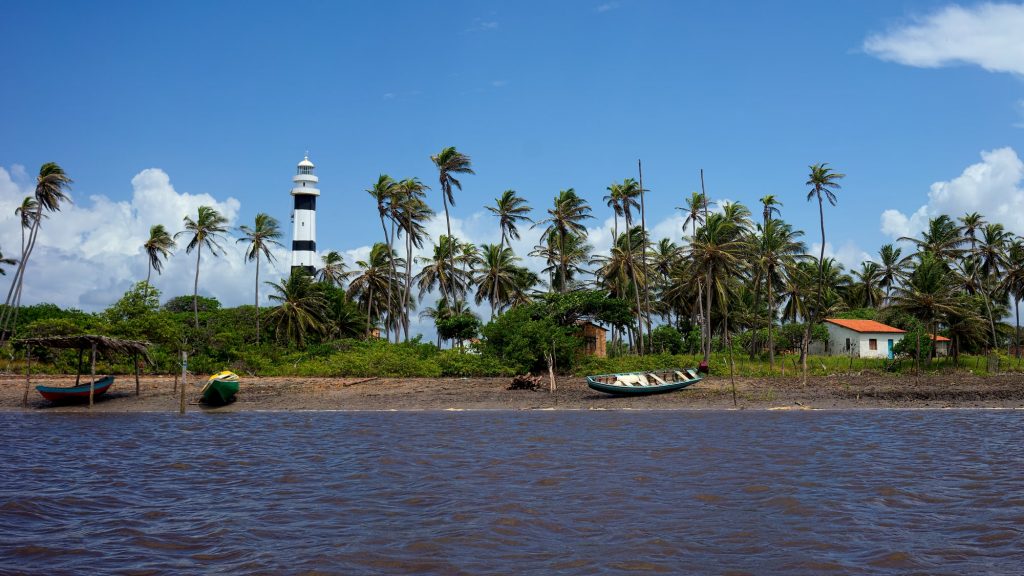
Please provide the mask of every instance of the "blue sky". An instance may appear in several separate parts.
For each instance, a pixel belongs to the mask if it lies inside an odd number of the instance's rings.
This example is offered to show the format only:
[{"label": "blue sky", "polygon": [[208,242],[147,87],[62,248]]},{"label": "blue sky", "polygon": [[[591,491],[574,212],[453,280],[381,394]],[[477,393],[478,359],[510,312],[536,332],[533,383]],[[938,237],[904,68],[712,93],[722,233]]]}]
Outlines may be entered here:
[{"label": "blue sky", "polygon": [[[266,211],[288,225],[290,176],[307,149],[321,179],[318,246],[357,257],[380,235],[374,205],[364,190],[382,173],[437,182],[429,156],[449,144],[470,155],[478,175],[465,177],[453,213],[466,237],[479,242],[497,239],[482,206],[510,187],[542,209],[560,189],[572,187],[597,205],[610,182],[636,176],[637,159],[643,159],[649,218],[671,234],[673,208],[700,186],[699,171],[703,167],[709,195],[749,204],[769,192],[784,200],[783,217],[817,238],[817,207],[805,202],[807,165],[827,161],[846,175],[838,206],[826,211],[830,248],[849,265],[938,211],[977,206],[987,214],[1004,213],[1010,227],[1024,234],[1020,154],[1024,153],[1024,9],[1023,5],[902,1],[766,2],[666,2],[621,0],[563,2],[177,2],[5,2],[0,9],[0,115],[0,250],[16,253],[18,228],[11,212],[42,162],[57,161],[73,176],[75,207],[50,220],[51,237],[27,276],[37,298],[93,310],[114,299],[146,271],[139,247],[150,224],[163,223],[174,231],[197,202],[213,201],[241,225]],[[49,287],[46,280],[75,267],[103,266],[110,277],[87,287]],[[157,283],[168,296],[188,292],[193,262],[182,253]],[[251,300],[252,286],[237,291],[212,294],[233,305]],[[243,263],[219,264],[252,284]],[[602,206],[592,224],[598,232],[609,215]],[[430,196],[440,211],[439,190]]]}]

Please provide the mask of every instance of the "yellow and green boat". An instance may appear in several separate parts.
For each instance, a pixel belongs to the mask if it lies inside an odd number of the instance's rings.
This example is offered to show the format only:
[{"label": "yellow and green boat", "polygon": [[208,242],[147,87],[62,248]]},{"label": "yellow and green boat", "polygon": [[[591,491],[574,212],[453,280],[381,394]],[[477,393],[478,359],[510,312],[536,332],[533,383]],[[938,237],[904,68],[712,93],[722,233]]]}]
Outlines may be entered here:
[{"label": "yellow and green boat", "polygon": [[239,377],[234,373],[230,371],[221,371],[211,376],[200,392],[204,403],[218,405],[226,404],[234,400],[239,390]]}]

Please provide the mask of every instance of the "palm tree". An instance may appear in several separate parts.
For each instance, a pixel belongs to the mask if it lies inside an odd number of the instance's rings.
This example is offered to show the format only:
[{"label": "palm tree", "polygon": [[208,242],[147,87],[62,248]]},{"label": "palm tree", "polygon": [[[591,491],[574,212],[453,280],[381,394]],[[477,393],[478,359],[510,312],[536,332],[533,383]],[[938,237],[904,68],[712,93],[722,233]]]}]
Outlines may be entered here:
[{"label": "palm tree", "polygon": [[875,262],[871,261],[866,261],[861,263],[861,270],[852,272],[857,282],[852,287],[852,293],[855,302],[850,303],[858,307],[863,306],[869,308],[877,308],[883,299],[884,294],[881,289],[881,282],[883,271],[882,266]]},{"label": "palm tree", "polygon": [[827,199],[831,205],[835,206],[837,201],[836,192],[841,189],[839,182],[846,175],[832,171],[827,162],[809,166],[810,172],[808,181],[804,184],[811,187],[807,195],[807,201],[816,198],[818,202],[821,234],[821,244],[819,258],[819,275],[816,303],[805,329],[801,352],[801,359],[804,384],[806,383],[807,371],[807,350],[809,343],[811,329],[816,320],[815,316],[821,305],[822,281],[822,264],[824,260],[824,252],[826,240],[823,207],[823,200]]},{"label": "palm tree", "polygon": [[395,205],[394,219],[398,224],[398,233],[405,236],[406,258],[404,291],[402,297],[402,317],[405,340],[409,341],[409,330],[410,326],[409,309],[414,304],[411,296],[413,253],[413,248],[422,248],[428,236],[425,227],[427,221],[433,216],[434,212],[426,203],[424,199],[428,187],[415,178],[402,180],[398,186],[398,194]]},{"label": "palm tree", "polygon": [[714,295],[725,318],[724,333],[728,341],[728,322],[729,280],[740,275],[747,249],[743,236],[743,230],[736,221],[723,214],[716,213],[708,215],[704,226],[699,229],[694,243],[689,248],[689,257],[693,263],[705,276],[709,342],[704,351],[704,362],[710,361],[710,326],[711,306]]},{"label": "palm tree", "polygon": [[779,207],[783,205],[783,203],[777,199],[775,195],[768,194],[759,200],[762,204],[763,208],[762,210],[763,224],[767,227],[767,223],[771,220],[773,215],[777,216],[781,214]]},{"label": "palm tree", "polygon": [[[443,236],[439,239],[439,243],[434,245],[432,257],[417,258],[419,262],[425,265],[414,278],[419,291],[419,300],[422,301],[425,295],[435,289],[439,289],[443,295],[455,295],[464,294],[468,283],[463,271],[455,265],[455,253],[459,251],[459,242],[447,236]],[[447,304],[453,298],[442,298]]]},{"label": "palm tree", "polygon": [[[43,211],[53,212],[59,211],[61,202],[70,201],[67,194],[73,181],[58,164],[49,161],[40,167],[34,195],[35,208],[28,239],[25,243],[21,258],[6,299],[3,312],[0,316],[0,345],[6,342],[12,307],[15,315],[20,305],[20,299],[27,263],[34,249],[43,216]],[[31,207],[30,203],[23,202],[22,208]]]},{"label": "palm tree", "polygon": [[[9,258],[3,256],[2,252],[0,252],[0,266],[9,266],[16,264],[17,260]],[[0,275],[6,275],[6,271],[1,267],[0,268]]]},{"label": "palm tree", "polygon": [[223,250],[218,241],[225,232],[228,221],[216,210],[209,206],[199,206],[198,211],[198,216],[195,221],[186,215],[183,219],[185,230],[176,233],[174,238],[187,234],[191,234],[191,238],[186,248],[186,253],[190,254],[195,249],[197,253],[197,260],[194,284],[194,291],[193,304],[195,324],[197,329],[199,325],[198,318],[198,285],[202,246],[207,246],[213,256],[217,256],[219,251]]},{"label": "palm tree", "polygon": [[[376,183],[366,191],[376,200],[381,227],[384,235],[384,241],[390,252],[394,250],[393,242],[394,228],[394,213],[398,188],[397,182],[386,174],[380,174]],[[387,293],[389,298],[387,308],[390,314],[393,309],[391,299],[392,291],[389,286]],[[390,236],[385,221],[390,220],[392,224],[392,232]],[[388,327],[385,325],[385,340],[389,339]],[[392,270],[389,278],[394,277],[396,271]]]},{"label": "palm tree", "polygon": [[274,328],[279,340],[283,334],[286,343],[294,342],[300,347],[304,347],[308,335],[321,333],[325,331],[329,309],[328,303],[323,294],[312,282],[306,274],[296,271],[286,280],[282,280],[277,283],[265,282],[276,292],[269,295],[269,299],[279,304],[268,313],[267,320]]},{"label": "palm tree", "polygon": [[[639,307],[639,293],[648,280],[647,276],[635,257],[631,252],[637,250],[644,250],[648,243],[640,226],[635,226],[625,231],[616,238],[616,243],[607,256],[597,256],[591,260],[591,264],[599,265],[595,274],[613,296],[623,299],[631,297],[637,306],[636,312],[639,318],[642,312]],[[641,323],[631,328],[636,335],[638,343],[642,337],[643,326]]]},{"label": "palm tree", "polygon": [[986,223],[983,216],[976,212],[966,214],[958,219],[961,224],[959,232],[970,241],[972,253],[976,243],[976,233]]},{"label": "palm tree", "polygon": [[275,260],[270,248],[274,246],[283,247],[277,239],[282,237],[278,221],[266,213],[258,213],[255,218],[254,227],[242,226],[238,230],[244,235],[235,242],[249,242],[245,254],[246,261],[256,261],[255,303],[256,323],[256,342],[259,346],[260,338],[259,276],[260,262],[260,253],[264,255],[270,263]]},{"label": "palm tree", "polygon": [[[34,222],[35,215],[38,210],[38,203],[33,196],[26,196],[20,206],[15,209],[15,215],[20,217],[21,227],[21,252],[24,253],[26,248],[26,231],[30,231]],[[47,216],[43,215],[44,219]]]},{"label": "palm tree", "polygon": [[1003,279],[1003,288],[1013,297],[1015,313],[1015,356],[1019,359],[1021,355],[1021,335],[1019,309],[1019,303],[1024,294],[1024,240],[1017,238],[1010,243],[1006,253],[1006,274]]},{"label": "palm tree", "polygon": [[547,210],[549,217],[537,222],[534,226],[547,225],[543,235],[549,239],[553,236],[557,239],[558,245],[560,284],[560,291],[565,291],[567,281],[568,269],[567,252],[567,236],[572,235],[580,239],[586,239],[587,231],[582,221],[592,218],[591,209],[584,199],[578,196],[573,188],[560,191],[554,200],[554,207]]},{"label": "palm tree", "polygon": [[910,275],[905,285],[897,288],[894,298],[894,306],[919,319],[926,324],[928,334],[936,334],[936,322],[947,315],[961,313],[961,308],[955,289],[955,285],[949,277],[949,272],[945,264],[931,253],[923,254],[917,267]]},{"label": "palm tree", "polygon": [[517,268],[516,263],[520,260],[510,248],[501,245],[483,244],[474,258],[474,275],[473,280],[477,285],[477,290],[475,294],[475,301],[478,305],[485,299],[489,300],[491,308],[491,318],[494,318],[496,310],[503,309],[512,299],[512,295],[516,292]]},{"label": "palm tree", "polygon": [[922,232],[922,237],[918,239],[907,237],[901,237],[900,240],[914,243],[918,251],[915,256],[925,253],[930,253],[948,268],[950,264],[963,255],[962,245],[966,241],[960,234],[960,230],[948,215],[941,215],[930,219],[926,230]]},{"label": "palm tree", "polygon": [[[366,261],[358,261],[359,273],[350,281],[348,295],[359,299],[365,304],[367,312],[367,338],[375,323],[375,318],[382,319],[382,312],[390,312],[382,309],[382,303],[387,302],[390,297],[388,293],[399,283],[391,274],[397,264],[391,261],[396,258],[394,253],[383,243],[376,243],[371,249],[369,256]],[[394,318],[388,318],[384,324],[392,322]],[[400,259],[403,266],[405,259]]]},{"label": "palm tree", "polygon": [[980,277],[981,294],[984,298],[992,335],[992,346],[997,346],[997,337],[989,287],[1007,265],[1005,250],[1012,237],[1000,224],[987,224],[982,229],[982,237],[972,251],[978,265],[977,271]]},{"label": "palm tree", "polygon": [[[691,236],[690,240],[691,246],[696,240],[697,227],[704,224],[708,209],[708,199],[704,193],[692,192],[690,197],[685,200],[686,206],[677,208],[684,211],[686,217],[683,223],[683,230],[689,224],[691,228]],[[702,352],[706,347],[706,342],[710,340],[710,335],[705,332],[705,323],[702,319],[703,315],[701,302],[704,301],[702,283],[699,273],[693,277],[697,287],[697,305],[693,308],[699,311],[697,319],[701,325],[701,346]]]},{"label": "palm tree", "polygon": [[562,273],[564,264],[565,277],[564,284],[564,290],[568,290],[578,283],[575,277],[589,272],[585,267],[589,261],[592,248],[582,237],[572,233],[568,233],[561,242],[563,247],[559,247],[560,240],[557,232],[553,231],[539,240],[543,243],[535,246],[529,255],[534,257],[543,258],[547,265],[542,271],[549,278],[548,291],[563,291]]},{"label": "palm tree", "polygon": [[453,194],[453,186],[461,191],[461,182],[453,175],[460,174],[474,174],[469,157],[457,151],[455,147],[447,147],[436,155],[430,157],[438,170],[446,219],[448,237],[452,236],[451,231],[448,204],[455,205],[455,200]]},{"label": "palm tree", "polygon": [[341,287],[352,273],[345,270],[346,266],[343,256],[338,252],[333,250],[322,256],[322,266],[316,273],[316,279],[331,286]]},{"label": "palm tree", "polygon": [[888,304],[890,299],[891,289],[906,278],[908,268],[910,264],[911,256],[901,257],[902,249],[894,246],[893,244],[884,244],[879,251],[879,256],[881,268],[878,282],[880,287],[885,289],[885,303]]},{"label": "palm tree", "polygon": [[149,239],[145,242],[143,246],[148,258],[148,270],[146,280],[146,290],[143,297],[148,297],[148,290],[150,285],[151,273],[155,270],[159,275],[162,271],[163,263],[171,254],[172,250],[176,247],[176,243],[163,225],[158,224],[151,227]]},{"label": "palm tree", "polygon": [[758,225],[753,239],[754,245],[754,258],[753,262],[755,274],[762,279],[766,289],[768,308],[768,343],[770,370],[774,371],[774,320],[776,309],[774,298],[777,285],[782,284],[783,278],[796,263],[803,258],[807,246],[799,239],[804,235],[802,231],[794,230],[790,224],[768,217],[763,225]]},{"label": "palm tree", "polygon": [[[501,197],[495,199],[495,206],[487,206],[488,211],[498,217],[501,234],[501,241],[498,249],[503,249],[508,238],[519,240],[520,236],[517,226],[518,222],[523,221],[532,222],[528,215],[531,210],[526,200],[521,197],[513,190],[509,189],[503,192]],[[497,293],[491,295],[492,305],[498,298]],[[498,284],[494,282],[493,287],[496,292]]]}]

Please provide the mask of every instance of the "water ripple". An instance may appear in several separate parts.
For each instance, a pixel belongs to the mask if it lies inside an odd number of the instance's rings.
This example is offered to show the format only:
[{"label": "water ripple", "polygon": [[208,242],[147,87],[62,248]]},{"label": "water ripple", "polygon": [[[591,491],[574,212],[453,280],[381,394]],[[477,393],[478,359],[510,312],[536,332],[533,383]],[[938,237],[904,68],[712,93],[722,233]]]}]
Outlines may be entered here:
[{"label": "water ripple", "polygon": [[883,411],[842,413],[638,412],[260,413],[221,415],[0,415],[0,432],[5,440],[0,479],[0,573],[89,574],[114,571],[133,574],[210,572],[332,574],[644,573],[799,574],[1018,574],[1024,562],[1024,450],[1020,441],[1024,420],[1018,412],[953,411],[928,413]]}]

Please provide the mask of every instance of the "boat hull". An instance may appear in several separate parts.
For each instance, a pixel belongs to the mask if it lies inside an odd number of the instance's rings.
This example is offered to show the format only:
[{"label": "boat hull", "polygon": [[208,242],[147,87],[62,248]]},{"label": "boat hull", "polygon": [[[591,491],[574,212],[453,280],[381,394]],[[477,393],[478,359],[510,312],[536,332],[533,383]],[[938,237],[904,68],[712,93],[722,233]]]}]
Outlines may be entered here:
[{"label": "boat hull", "polygon": [[[47,400],[53,402],[77,402],[88,401],[90,392],[90,384],[83,384],[73,387],[60,387],[36,386],[36,390]],[[95,382],[93,386],[93,396],[94,398],[106,393],[114,381],[113,375],[100,379]]]},{"label": "boat hull", "polygon": [[209,404],[225,404],[231,402],[235,397],[239,390],[239,383],[237,375],[229,371],[225,371],[211,376],[211,377],[201,391],[203,401]]},{"label": "boat hull", "polygon": [[[702,380],[699,376],[688,377],[684,379],[669,381],[662,384],[646,385],[623,385],[606,381],[610,379],[619,379],[623,376],[636,376],[652,374],[652,372],[635,372],[637,373],[587,376],[587,384],[591,389],[613,395],[630,396],[652,395],[670,392],[688,387]],[[669,373],[675,373],[680,371],[655,371],[654,374]],[[692,375],[696,372],[691,370]]]}]

